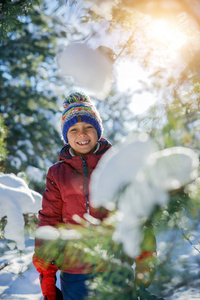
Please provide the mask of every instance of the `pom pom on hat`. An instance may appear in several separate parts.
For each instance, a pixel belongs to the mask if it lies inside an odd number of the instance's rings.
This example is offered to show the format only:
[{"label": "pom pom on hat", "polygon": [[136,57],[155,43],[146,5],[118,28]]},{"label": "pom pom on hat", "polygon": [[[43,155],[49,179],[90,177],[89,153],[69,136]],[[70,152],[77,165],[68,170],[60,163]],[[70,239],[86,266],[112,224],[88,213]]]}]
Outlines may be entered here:
[{"label": "pom pom on hat", "polygon": [[70,127],[77,123],[78,121],[78,116],[81,116],[81,121],[84,122],[88,123],[95,127],[97,131],[98,137],[100,139],[102,135],[103,132],[102,121],[98,112],[88,96],[83,93],[80,93],[76,92],[78,93],[74,93],[70,94],[64,101],[63,104],[64,110],[62,114],[61,127],[62,135],[65,142],[68,143],[67,138],[67,133]]},{"label": "pom pom on hat", "polygon": [[80,93],[76,92],[78,93],[73,93],[71,94],[64,100],[63,105],[64,108],[68,108],[69,105],[79,101],[82,102],[87,101],[85,102],[91,103],[91,101],[89,97],[90,96],[88,96],[83,93]]}]

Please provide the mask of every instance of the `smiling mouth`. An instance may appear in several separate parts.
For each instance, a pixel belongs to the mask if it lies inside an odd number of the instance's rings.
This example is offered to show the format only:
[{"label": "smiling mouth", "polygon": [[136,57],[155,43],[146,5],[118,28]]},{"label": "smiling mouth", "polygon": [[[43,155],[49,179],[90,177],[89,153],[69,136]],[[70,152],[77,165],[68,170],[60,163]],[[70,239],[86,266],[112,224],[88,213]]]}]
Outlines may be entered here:
[{"label": "smiling mouth", "polygon": [[85,141],[81,142],[77,142],[78,145],[85,145],[89,144],[90,141]]}]

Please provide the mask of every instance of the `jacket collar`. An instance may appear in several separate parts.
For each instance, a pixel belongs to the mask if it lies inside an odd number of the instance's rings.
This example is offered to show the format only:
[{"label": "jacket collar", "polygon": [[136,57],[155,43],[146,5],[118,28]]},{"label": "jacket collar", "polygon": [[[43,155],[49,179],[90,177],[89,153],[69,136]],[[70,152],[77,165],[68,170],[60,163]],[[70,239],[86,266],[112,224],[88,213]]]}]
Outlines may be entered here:
[{"label": "jacket collar", "polygon": [[[94,151],[96,152],[92,154],[88,154],[83,157],[89,158],[90,156],[94,156],[94,155],[100,158],[99,156],[100,156],[110,148],[112,147],[111,143],[105,139],[103,138],[102,138],[97,142],[99,143],[99,147],[97,151]],[[79,158],[80,157],[74,156],[73,157],[70,153],[70,148],[71,148],[69,144],[66,144],[61,150],[59,154],[59,161],[62,160],[69,162],[70,160]]]}]

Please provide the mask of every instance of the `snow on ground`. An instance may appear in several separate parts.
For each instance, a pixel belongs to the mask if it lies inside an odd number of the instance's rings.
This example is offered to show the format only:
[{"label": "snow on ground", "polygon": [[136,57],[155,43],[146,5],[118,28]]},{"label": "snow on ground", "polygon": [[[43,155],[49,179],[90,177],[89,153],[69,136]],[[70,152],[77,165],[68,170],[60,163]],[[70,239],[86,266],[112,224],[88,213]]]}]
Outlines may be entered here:
[{"label": "snow on ground", "polygon": [[[0,269],[3,268],[0,272],[0,299],[15,300],[42,300],[43,298],[40,287],[39,278],[39,274],[36,270],[32,263],[32,258],[34,251],[34,239],[30,237],[26,237],[25,244],[25,249],[21,255],[18,250],[8,250],[4,252],[0,259]],[[7,242],[6,240],[0,240],[0,250],[1,252],[5,249]],[[59,271],[58,273],[58,277],[57,284],[60,288]],[[6,267],[5,264],[9,264]]]},{"label": "snow on ground", "polygon": [[[37,271],[35,269],[32,264],[32,258],[34,246],[34,240],[32,239],[25,240],[24,235],[24,221],[23,214],[36,214],[41,206],[42,195],[30,189],[25,181],[21,178],[13,174],[8,174],[0,173],[0,204],[1,208],[0,213],[0,219],[5,216],[7,217],[7,224],[5,225],[4,232],[5,239],[0,241],[0,253],[2,254],[0,260],[0,299],[33,299],[37,300],[41,299],[41,293],[39,284]],[[17,246],[22,251],[15,250]]]},{"label": "snow on ground", "polygon": [[[156,237],[157,241],[158,260],[160,264],[165,258],[168,254],[170,248],[170,260],[168,257],[169,265],[167,262],[170,271],[170,263],[173,268],[174,275],[171,270],[171,282],[166,285],[166,295],[165,299],[170,300],[178,299],[181,300],[185,300],[200,299],[200,256],[198,250],[200,250],[199,239],[200,241],[200,223],[195,230],[191,234],[190,240],[194,246],[192,246],[187,239],[183,239],[182,233],[178,230],[174,229],[163,234],[163,233]],[[153,283],[149,289],[153,294],[159,295],[159,291],[156,293],[156,287]],[[186,278],[190,280],[189,284],[183,281],[184,273]],[[159,281],[159,273],[157,272],[156,276]]]},{"label": "snow on ground", "polygon": [[[0,271],[0,299],[18,300],[41,300],[42,298],[38,276],[38,273],[34,267],[32,263],[32,258],[34,246],[34,239],[27,239],[25,245],[26,247],[23,254],[20,255],[17,250],[7,250],[0,259],[0,269],[8,263],[9,264]],[[0,242],[0,247],[1,251],[5,246],[6,240]]]}]

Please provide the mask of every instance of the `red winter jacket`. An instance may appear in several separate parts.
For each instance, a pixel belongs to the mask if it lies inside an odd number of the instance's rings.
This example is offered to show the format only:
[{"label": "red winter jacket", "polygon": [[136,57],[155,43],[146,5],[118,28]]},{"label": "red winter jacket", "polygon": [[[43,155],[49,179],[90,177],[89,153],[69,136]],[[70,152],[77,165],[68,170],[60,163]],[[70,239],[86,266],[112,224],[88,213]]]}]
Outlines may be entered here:
[{"label": "red winter jacket", "polygon": [[[39,212],[39,222],[38,226],[43,226],[47,225],[54,226],[61,223],[72,224],[76,224],[72,217],[75,214],[81,217],[86,213],[87,213],[96,218],[101,220],[107,216],[107,211],[92,208],[90,204],[89,187],[91,173],[104,153],[112,146],[106,139],[99,140],[100,146],[97,152],[92,154],[88,154],[83,157],[75,156],[71,156],[69,152],[70,147],[68,144],[64,146],[59,155],[59,162],[50,167],[47,176],[46,188],[43,195],[42,208]],[[85,270],[85,265],[77,267],[73,266],[69,269],[63,271],[75,274],[93,272],[92,267]]]}]

